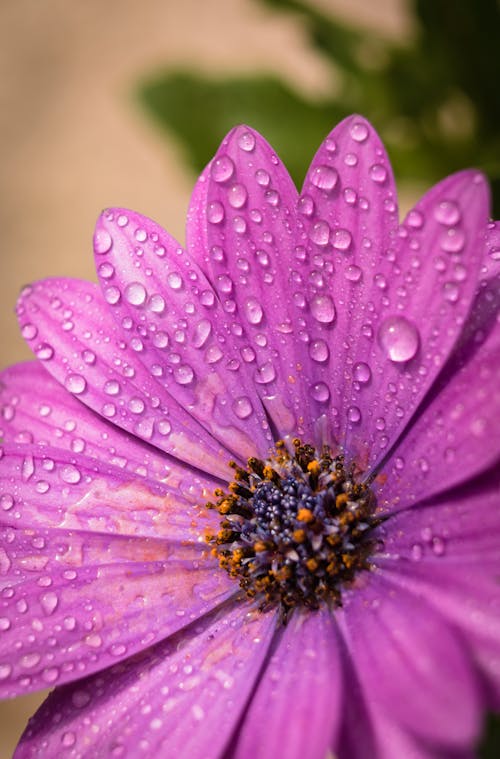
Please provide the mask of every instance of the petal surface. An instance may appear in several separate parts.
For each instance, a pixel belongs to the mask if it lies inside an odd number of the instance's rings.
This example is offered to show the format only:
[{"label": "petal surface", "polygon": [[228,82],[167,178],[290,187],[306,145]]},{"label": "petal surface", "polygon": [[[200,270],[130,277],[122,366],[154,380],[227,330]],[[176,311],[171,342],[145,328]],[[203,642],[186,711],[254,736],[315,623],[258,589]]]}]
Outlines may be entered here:
[{"label": "petal surface", "polygon": [[499,318],[500,282],[496,277],[485,282],[476,298],[473,310],[456,348],[408,433],[397,446],[392,456],[383,468],[385,482],[380,489],[379,505],[383,511],[397,510],[426,499],[466,481],[497,463],[500,456],[500,323]]},{"label": "petal surface", "polygon": [[220,481],[192,468],[165,454],[137,437],[129,434],[91,410],[70,393],[46,371],[41,363],[33,361],[12,366],[0,373],[0,436],[5,442],[18,443],[33,443],[61,449],[76,455],[83,455],[143,477],[163,482],[179,489],[185,499],[202,501],[207,493],[220,485]]},{"label": "petal surface", "polygon": [[197,504],[184,498],[177,489],[100,463],[94,459],[72,455],[68,452],[41,446],[5,446],[1,449],[0,468],[0,522],[11,525],[48,527],[150,537],[164,537],[171,541],[201,542],[207,528],[216,529],[220,521],[217,515],[203,505],[210,493],[205,493],[205,499]]},{"label": "petal surface", "polygon": [[0,694],[6,697],[71,681],[109,666],[175,632],[211,610],[235,592],[236,586],[225,573],[218,569],[207,548],[169,544],[161,540],[133,538],[102,534],[43,529],[18,529],[2,526],[0,533]]},{"label": "petal surface", "polygon": [[233,321],[241,355],[254,379],[257,391],[280,437],[297,433],[312,439],[314,417],[307,412],[302,379],[304,346],[303,337],[294,323],[293,285],[303,248],[299,252],[297,246],[301,242],[296,209],[297,191],[290,177],[271,147],[260,135],[247,127],[241,126],[232,130],[223,141],[213,160],[201,176],[194,190],[188,215],[187,234],[188,249],[204,269],[219,295],[223,308]]},{"label": "petal surface", "polygon": [[232,456],[178,404],[144,367],[124,340],[122,332],[109,318],[109,307],[95,284],[78,280],[49,279],[25,288],[18,302],[18,318],[28,343],[44,366],[68,391],[107,420],[171,455],[194,466],[224,478],[228,470],[225,462]]},{"label": "petal surface", "polygon": [[450,177],[432,188],[409,214],[398,233],[394,185],[390,166],[383,147],[372,127],[359,117],[350,117],[336,127],[319,150],[305,180],[302,201],[311,212],[307,218],[310,260],[323,259],[321,286],[307,297],[329,294],[336,306],[336,319],[329,324],[319,324],[313,315],[309,322],[318,353],[324,359],[313,366],[314,380],[328,385],[331,402],[329,424],[334,436],[363,467],[373,467],[400,435],[452,349],[474,296],[484,248],[484,233],[488,217],[488,189],[483,177],[475,172],[463,172]]},{"label": "petal surface", "polygon": [[215,759],[221,756],[258,675],[271,640],[275,622],[274,615],[248,611],[248,605],[244,604],[204,619],[171,639],[149,649],[142,654],[99,675],[56,690],[32,719],[14,755],[18,759],[56,754],[65,746],[85,758],[117,755],[130,757],[159,755],[165,759]]},{"label": "petal surface", "polygon": [[329,749],[335,744],[342,714],[343,671],[333,619],[329,609],[316,612],[295,613],[285,627],[274,652],[269,661],[246,713],[234,752],[235,759],[250,759],[257,756],[261,759],[282,756],[288,759],[324,759]]},{"label": "petal surface", "polygon": [[479,685],[476,675],[469,663],[467,650],[460,638],[448,623],[429,603],[388,580],[388,576],[379,570],[360,577],[359,587],[344,596],[345,623],[351,652],[368,699],[391,715],[392,719],[415,736],[444,748],[462,749],[473,744],[477,739],[481,724]]},{"label": "petal surface", "polygon": [[247,457],[255,453],[266,454],[270,446],[271,439],[265,414],[254,391],[254,384],[241,357],[233,348],[232,332],[235,322],[224,310],[219,297],[196,262],[155,222],[134,212],[122,209],[110,209],[102,214],[97,223],[94,241],[97,268],[104,296],[111,312],[122,329],[123,339],[157,384],[161,386],[206,429],[236,455]]}]

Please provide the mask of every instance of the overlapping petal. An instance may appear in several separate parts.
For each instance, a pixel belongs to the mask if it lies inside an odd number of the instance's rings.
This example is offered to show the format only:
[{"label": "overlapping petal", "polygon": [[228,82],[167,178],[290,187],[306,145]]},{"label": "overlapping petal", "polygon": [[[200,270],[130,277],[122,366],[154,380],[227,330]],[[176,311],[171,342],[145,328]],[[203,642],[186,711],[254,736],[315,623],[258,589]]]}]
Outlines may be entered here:
[{"label": "overlapping petal", "polygon": [[387,575],[379,570],[359,579],[358,587],[344,597],[345,626],[352,656],[369,702],[373,701],[377,707],[391,714],[393,720],[416,737],[445,749],[464,749],[477,739],[481,724],[481,704],[479,682],[462,639],[436,610],[426,600],[390,581]]},{"label": "overlapping petal", "polygon": [[83,455],[141,477],[162,482],[179,489],[185,499],[202,502],[208,493],[220,484],[219,480],[206,473],[194,469],[143,441],[138,437],[127,433],[87,407],[71,394],[45,370],[42,364],[37,362],[27,362],[12,366],[0,373],[0,436],[4,442],[28,444],[33,443],[69,451],[77,457]]},{"label": "overlapping petal", "polygon": [[306,757],[310,759],[324,759],[330,748],[336,744],[342,715],[342,699],[344,687],[342,659],[340,655],[334,622],[329,610],[323,609],[316,614],[296,613],[283,630],[246,713],[233,753],[235,759],[270,758],[282,756],[292,759]]},{"label": "overlapping petal", "polygon": [[0,695],[6,697],[67,682],[105,668],[170,635],[203,615],[235,593],[235,587],[227,575],[217,572],[206,548],[194,545],[170,544],[164,540],[125,537],[102,533],[79,532],[63,529],[18,529],[2,526],[0,532]]},{"label": "overlapping petal", "polygon": [[143,366],[124,339],[122,332],[109,318],[109,307],[95,284],[78,280],[49,279],[25,288],[18,302],[18,315],[24,336],[45,368],[72,394],[107,420],[173,456],[203,470],[225,478],[228,471],[226,463],[230,455],[187,411],[180,406]]},{"label": "overlapping petal", "polygon": [[158,385],[163,388],[206,429],[236,455],[266,454],[272,442],[266,418],[243,358],[234,348],[232,335],[238,325],[233,316],[226,314],[220,299],[221,293],[214,290],[197,264],[159,225],[139,214],[121,209],[110,209],[102,214],[97,224],[94,241],[97,268],[105,299],[122,332],[122,339]]},{"label": "overlapping petal", "polygon": [[[149,649],[126,664],[116,666],[101,674],[55,691],[32,719],[14,755],[16,759],[23,759],[54,755],[65,749],[71,749],[84,758],[125,754],[129,747],[146,755],[174,756],[180,759],[215,759],[223,754],[251,691],[271,641],[276,616],[248,611],[247,606],[237,606],[203,619],[190,627],[187,631]],[[95,728],[81,730],[83,722]],[[54,714],[60,714],[59,719],[53,720]]]}]

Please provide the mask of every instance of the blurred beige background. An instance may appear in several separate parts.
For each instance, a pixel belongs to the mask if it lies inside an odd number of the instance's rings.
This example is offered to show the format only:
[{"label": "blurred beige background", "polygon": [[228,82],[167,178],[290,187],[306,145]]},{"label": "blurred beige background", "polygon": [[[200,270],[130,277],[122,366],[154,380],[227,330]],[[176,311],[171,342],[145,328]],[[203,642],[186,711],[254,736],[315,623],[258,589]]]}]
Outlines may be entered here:
[{"label": "blurred beige background", "polygon": [[[1,321],[0,368],[31,356],[18,334],[13,309],[21,285],[48,275],[66,275],[94,279],[91,243],[94,222],[101,209],[108,205],[130,206],[156,219],[183,241],[185,213],[193,180],[174,141],[166,141],[134,102],[134,85],[140,78],[164,66],[186,66],[214,73],[265,71],[280,73],[287,81],[310,94],[326,92],[332,85],[330,71],[308,47],[296,18],[272,13],[251,0],[7,0],[0,1],[0,144],[2,148],[0,179],[0,315]],[[314,0],[320,6],[394,37],[409,34],[410,23],[405,0]],[[0,759],[9,759],[29,715],[41,700],[38,694],[0,704]]]}]

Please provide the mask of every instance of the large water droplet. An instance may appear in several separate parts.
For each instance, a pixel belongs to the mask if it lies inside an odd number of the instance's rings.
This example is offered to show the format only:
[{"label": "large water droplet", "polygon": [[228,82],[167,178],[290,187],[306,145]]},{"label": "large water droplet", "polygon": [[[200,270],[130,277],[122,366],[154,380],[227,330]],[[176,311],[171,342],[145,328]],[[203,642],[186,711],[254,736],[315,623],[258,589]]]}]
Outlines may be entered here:
[{"label": "large water droplet", "polygon": [[334,303],[332,299],[329,295],[316,295],[311,300],[310,305],[311,313],[316,320],[321,323],[328,324],[334,321],[336,313]]},{"label": "large water droplet", "polygon": [[333,233],[332,240],[332,244],[334,248],[343,252],[347,251],[350,247],[352,242],[352,236],[350,232],[346,229],[338,228]]},{"label": "large water droplet", "polygon": [[378,338],[381,346],[388,357],[393,361],[398,363],[407,361],[411,359],[416,355],[419,344],[419,333],[415,325],[403,316],[392,316],[385,319],[381,324],[378,331]]},{"label": "large water droplet", "polygon": [[178,384],[183,385],[189,384],[193,381],[194,377],[194,372],[191,366],[187,365],[179,365],[174,370],[174,378]]},{"label": "large water droplet", "polygon": [[126,299],[130,304],[135,306],[139,306],[143,305],[146,299],[147,293],[145,287],[139,282],[130,282],[126,287],[124,293]]},{"label": "large water droplet", "polygon": [[230,157],[226,155],[221,155],[221,156],[213,160],[210,169],[210,173],[215,182],[221,183],[230,179],[234,173],[235,167],[234,163]]},{"label": "large water droplet", "polygon": [[375,183],[379,184],[383,184],[387,180],[388,174],[387,169],[381,164],[373,164],[369,170],[369,174],[371,178]]},{"label": "large water droplet", "polygon": [[233,184],[229,190],[228,195],[228,201],[231,206],[236,209],[242,208],[245,204],[247,200],[248,194],[246,188],[241,184]]},{"label": "large water droplet", "polygon": [[237,417],[241,419],[245,419],[249,417],[253,412],[253,408],[250,400],[247,396],[243,396],[236,399],[233,403],[233,410]]},{"label": "large water droplet", "polygon": [[464,247],[466,238],[463,230],[455,228],[449,228],[441,234],[440,245],[443,250],[448,253],[460,253]]},{"label": "large water droplet", "polygon": [[318,382],[311,387],[311,395],[313,399],[319,402],[323,403],[327,402],[330,398],[330,391],[327,385],[323,382]]},{"label": "large water droplet", "polygon": [[360,362],[355,364],[353,370],[353,376],[355,380],[360,383],[365,384],[371,379],[371,372],[370,367],[365,362]]},{"label": "large water droplet", "polygon": [[193,335],[193,343],[194,347],[199,348],[203,347],[207,340],[210,335],[212,327],[211,322],[207,319],[202,319],[195,327]]},{"label": "large water droplet", "polygon": [[266,384],[272,382],[276,377],[276,371],[274,366],[270,360],[257,369],[255,373],[255,381],[259,384]]},{"label": "large water droplet", "polygon": [[41,343],[37,348],[35,352],[38,359],[42,361],[46,361],[53,358],[54,352],[53,348],[47,343]]},{"label": "large water droplet", "polygon": [[214,201],[209,203],[207,209],[207,218],[209,222],[213,224],[217,224],[222,222],[224,218],[224,208],[222,204],[218,201]]},{"label": "large water droplet", "polygon": [[327,222],[322,220],[319,220],[312,225],[310,232],[310,238],[313,242],[319,246],[327,246],[330,238],[330,228]]},{"label": "large water droplet", "polygon": [[238,145],[243,151],[248,152],[252,152],[255,147],[256,141],[255,137],[253,133],[249,131],[245,131],[239,135],[237,141]]},{"label": "large water droplet", "polygon": [[350,133],[353,140],[360,143],[365,142],[369,134],[367,126],[361,122],[355,122],[350,129]]},{"label": "large water droplet", "polygon": [[448,200],[444,200],[434,207],[434,218],[440,223],[446,226],[453,226],[459,222],[461,217],[460,209],[456,202]]},{"label": "large water droplet", "polygon": [[311,181],[314,186],[327,192],[331,192],[337,184],[339,176],[337,170],[332,167],[325,165],[319,165],[313,169],[311,176]]},{"label": "large water droplet", "polygon": [[113,243],[111,235],[107,231],[103,229],[99,229],[95,231],[94,240],[94,249],[97,254],[104,254],[108,252],[111,248]]},{"label": "large water droplet", "polygon": [[257,299],[253,297],[246,299],[244,306],[244,312],[246,317],[250,323],[255,325],[259,324],[262,320],[263,316],[263,310],[261,305]]},{"label": "large water droplet", "polygon": [[309,353],[312,359],[318,362],[322,363],[328,360],[330,355],[328,346],[326,342],[322,340],[313,340],[309,345]]},{"label": "large water droplet", "polygon": [[77,395],[82,394],[86,389],[87,385],[86,381],[84,377],[78,374],[71,374],[67,376],[64,384],[67,390],[71,393]]}]

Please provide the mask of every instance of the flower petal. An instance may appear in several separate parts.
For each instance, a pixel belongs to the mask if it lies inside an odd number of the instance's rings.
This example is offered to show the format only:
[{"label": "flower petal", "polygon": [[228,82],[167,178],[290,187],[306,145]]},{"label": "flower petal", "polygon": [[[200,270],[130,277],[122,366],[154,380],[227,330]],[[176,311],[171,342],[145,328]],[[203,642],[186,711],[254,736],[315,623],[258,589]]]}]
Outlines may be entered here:
[{"label": "flower petal", "polygon": [[8,697],[73,680],[102,669],[168,636],[197,619],[235,593],[235,583],[222,571],[218,571],[206,548],[167,543],[162,540],[131,538],[112,535],[45,529],[18,529],[2,526],[0,532],[0,695]]},{"label": "flower petal", "polygon": [[381,488],[380,506],[383,511],[393,511],[423,500],[457,485],[494,465],[498,461],[500,450],[500,324],[498,320],[500,297],[499,281],[495,278],[485,282],[476,299],[475,306],[457,346],[413,425],[397,447],[392,457],[384,466],[385,483]]},{"label": "flower petal", "polygon": [[220,485],[220,481],[188,466],[150,446],[137,437],[128,434],[87,407],[71,394],[45,370],[41,363],[34,361],[12,366],[0,373],[0,437],[6,442],[40,444],[69,451],[77,455],[84,455],[137,475],[162,482],[179,489],[187,500],[197,501]]},{"label": "flower petal", "polygon": [[500,274],[500,221],[493,221],[488,224],[486,232],[486,254],[483,259],[483,266],[481,273],[484,278],[490,278],[496,275]]},{"label": "flower petal", "polygon": [[184,541],[201,542],[207,528],[217,529],[219,515],[202,505],[210,494],[199,488],[198,492],[203,498],[194,503],[183,496],[177,489],[101,463],[96,460],[43,446],[6,445],[1,449],[0,488],[0,522],[14,526],[56,527],[61,529],[80,530],[149,537],[162,537],[172,541]]},{"label": "flower petal", "polygon": [[280,438],[294,432],[312,439],[312,417],[304,406],[307,401],[303,394],[301,377],[304,347],[292,321],[295,308],[293,298],[298,238],[296,206],[297,191],[287,172],[268,143],[256,132],[245,126],[238,126],[227,135],[209,166],[200,177],[194,191],[188,216],[187,235],[188,249],[204,269],[219,295],[223,308],[234,320],[239,350],[256,384],[256,388]]},{"label": "flower petal", "polygon": [[256,454],[266,454],[271,444],[266,417],[254,391],[253,383],[240,356],[233,347],[231,336],[233,318],[225,314],[218,296],[196,262],[158,225],[142,215],[123,209],[110,209],[103,213],[97,223],[94,241],[97,268],[104,296],[114,317],[122,328],[122,335],[130,353],[135,352],[136,358],[160,386],[232,452],[243,458]]},{"label": "flower petal", "polygon": [[[69,747],[84,758],[119,755],[127,751],[133,756],[156,754],[167,759],[216,759],[222,755],[251,691],[272,637],[276,615],[250,612],[247,603],[205,618],[188,629],[132,659],[99,675],[54,691],[30,722],[14,755],[15,759],[52,756]],[[84,725],[95,725],[95,729],[87,729]]]},{"label": "flower petal", "polygon": [[488,211],[488,190],[483,177],[475,172],[463,172],[448,178],[429,191],[408,216],[397,237],[396,232],[396,203],[390,166],[383,147],[371,126],[359,117],[349,117],[334,130],[318,152],[306,178],[302,203],[309,197],[311,212],[307,220],[311,259],[324,261],[313,298],[331,296],[336,306],[336,321],[320,325],[311,309],[310,333],[323,359],[313,366],[313,382],[327,384],[332,398],[330,424],[334,437],[365,467],[373,467],[401,433],[453,347],[472,301],[481,262]]},{"label": "flower petal", "polygon": [[64,279],[50,279],[35,284],[23,290],[18,305],[18,316],[25,337],[39,359],[44,362],[44,366],[67,390],[92,409],[111,422],[173,456],[211,473],[225,478],[230,470],[225,463],[230,456],[167,392],[143,366],[124,340],[122,333],[109,318],[109,308],[95,284],[78,280]]},{"label": "flower petal", "polygon": [[481,721],[478,683],[469,663],[467,652],[459,637],[443,618],[423,599],[388,581],[387,575],[379,570],[363,576],[357,588],[344,595],[344,610],[350,649],[368,698],[391,715],[393,719],[416,736],[445,748],[463,748],[470,745],[477,739]]},{"label": "flower petal", "polygon": [[234,759],[245,759],[283,756],[289,759],[307,757],[311,759],[324,759],[330,747],[335,744],[341,720],[343,687],[342,664],[332,615],[327,608],[314,613],[309,611],[294,614],[284,629],[276,648],[268,663],[244,718],[234,751]]}]

